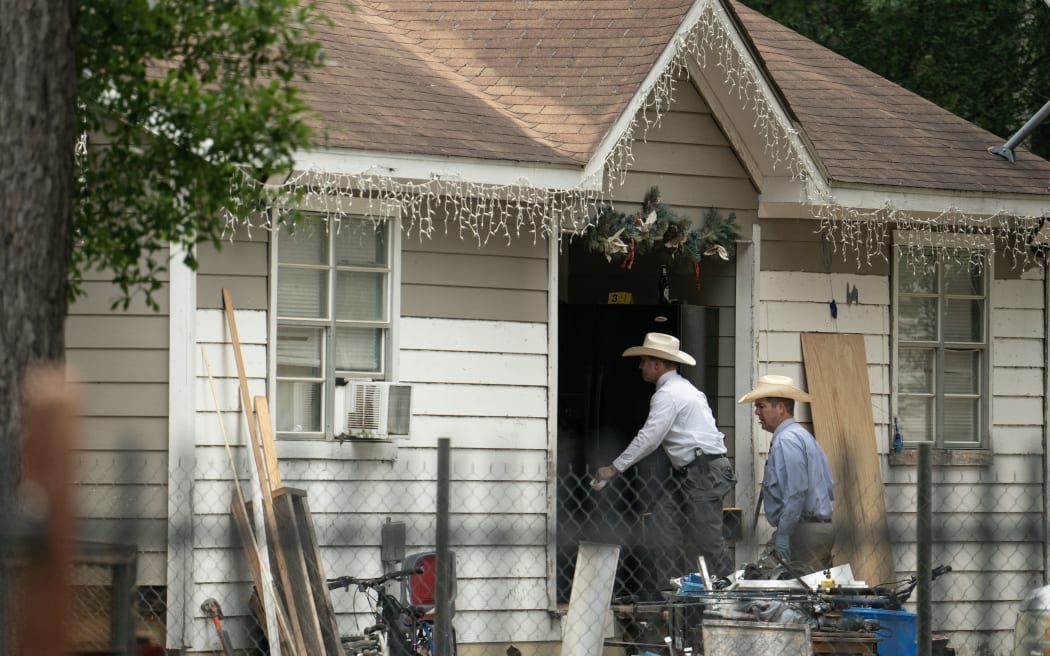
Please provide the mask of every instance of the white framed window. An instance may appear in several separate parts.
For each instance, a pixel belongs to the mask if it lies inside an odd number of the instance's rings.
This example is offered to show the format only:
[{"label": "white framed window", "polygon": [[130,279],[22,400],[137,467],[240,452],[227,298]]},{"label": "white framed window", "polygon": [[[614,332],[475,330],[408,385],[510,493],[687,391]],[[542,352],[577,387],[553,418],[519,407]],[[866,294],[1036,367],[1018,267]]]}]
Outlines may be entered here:
[{"label": "white framed window", "polygon": [[937,237],[936,245],[930,245],[930,235],[898,231],[894,236],[894,274],[892,308],[894,345],[893,368],[893,407],[905,442],[931,441],[939,448],[987,448],[990,428],[990,404],[991,352],[989,334],[989,295],[993,259],[992,240],[981,236]]},{"label": "white framed window", "polygon": [[392,336],[397,283],[394,261],[397,237],[396,222],[391,220],[376,222],[362,217],[342,216],[338,221],[308,212],[297,226],[282,225],[273,238],[272,294],[275,319],[271,339],[275,407],[273,414],[274,428],[278,438],[332,439],[336,433],[333,412],[336,391],[349,379],[388,380],[393,374],[391,365],[394,349]]}]

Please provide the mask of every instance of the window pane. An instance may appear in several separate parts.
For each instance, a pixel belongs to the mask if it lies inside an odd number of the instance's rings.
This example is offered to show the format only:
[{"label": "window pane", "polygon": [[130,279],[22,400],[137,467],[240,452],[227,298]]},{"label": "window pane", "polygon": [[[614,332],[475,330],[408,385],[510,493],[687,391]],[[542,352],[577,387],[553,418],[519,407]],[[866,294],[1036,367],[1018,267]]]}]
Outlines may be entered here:
[{"label": "window pane", "polygon": [[278,258],[278,263],[311,264],[328,264],[328,237],[325,220],[314,217],[305,217],[298,226],[283,225],[279,233]]},{"label": "window pane", "polygon": [[901,296],[899,304],[898,321],[899,339],[906,341],[937,341],[937,298]]},{"label": "window pane", "polygon": [[385,305],[385,286],[386,274],[380,273],[339,271],[337,274],[335,308],[336,320],[381,321],[386,320]]},{"label": "window pane", "polygon": [[980,390],[980,371],[981,353],[977,351],[959,351],[949,350],[944,353],[944,393],[949,394],[978,394]]},{"label": "window pane", "polygon": [[924,397],[901,395],[898,398],[899,423],[903,439],[907,441],[930,441],[934,439],[933,401],[932,397]]},{"label": "window pane", "polygon": [[322,387],[320,383],[314,383],[294,381],[277,381],[277,403],[278,407],[276,413],[277,431],[284,432],[321,432]]},{"label": "window pane", "polygon": [[293,269],[281,266],[278,273],[277,307],[278,317],[317,318],[327,318],[327,287],[328,275],[327,271],[312,269]]},{"label": "window pane", "polygon": [[390,225],[385,221],[375,226],[369,221],[344,222],[335,238],[336,266],[385,266],[387,262],[387,240],[386,236]]},{"label": "window pane", "polygon": [[984,301],[980,300],[958,299],[946,299],[945,305],[944,328],[944,340],[951,342],[983,342],[983,328],[984,320],[983,313]]},{"label": "window pane", "polygon": [[323,329],[318,328],[279,326],[277,333],[277,377],[309,377],[316,378],[322,376]]},{"label": "window pane", "polygon": [[335,369],[341,371],[351,371],[382,372],[382,351],[383,345],[382,336],[384,331],[380,329],[354,328],[338,328],[336,333],[335,356]]},{"label": "window pane", "polygon": [[900,349],[899,354],[900,359],[899,368],[899,388],[902,393],[934,393],[934,351],[930,349]]},{"label": "window pane", "polygon": [[967,253],[960,253],[957,258],[965,258],[965,261],[957,261],[952,254],[946,254],[942,260],[942,266],[944,281],[944,293],[951,295],[965,295],[984,296],[984,255],[979,252],[974,252],[972,257]]},{"label": "window pane", "polygon": [[898,266],[899,285],[898,289],[900,293],[937,293],[936,272],[936,257],[933,249],[923,249],[912,256],[908,251],[901,259]]},{"label": "window pane", "polygon": [[980,400],[969,398],[962,399],[956,398],[944,398],[944,440],[954,442],[979,442],[979,432],[978,425]]}]

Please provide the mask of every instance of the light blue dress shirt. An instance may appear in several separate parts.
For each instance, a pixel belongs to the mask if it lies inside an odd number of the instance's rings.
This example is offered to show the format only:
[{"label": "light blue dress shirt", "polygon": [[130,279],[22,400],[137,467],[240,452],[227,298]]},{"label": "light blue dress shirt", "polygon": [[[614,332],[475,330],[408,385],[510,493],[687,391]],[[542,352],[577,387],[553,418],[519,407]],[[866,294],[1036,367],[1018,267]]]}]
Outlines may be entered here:
[{"label": "light blue dress shirt", "polygon": [[724,434],[718,430],[711,410],[705,395],[676,371],[667,371],[656,381],[656,390],[651,398],[648,418],[633,440],[612,464],[618,471],[623,472],[662,445],[673,467],[683,467],[693,461],[696,449],[701,448],[706,455],[725,454]]},{"label": "light blue dress shirt", "polygon": [[803,516],[830,518],[832,514],[833,490],[833,480],[826,456],[813,436],[792,417],[783,421],[774,431],[769,454],[764,470],[763,487],[763,501],[767,518],[780,534],[791,535]]}]

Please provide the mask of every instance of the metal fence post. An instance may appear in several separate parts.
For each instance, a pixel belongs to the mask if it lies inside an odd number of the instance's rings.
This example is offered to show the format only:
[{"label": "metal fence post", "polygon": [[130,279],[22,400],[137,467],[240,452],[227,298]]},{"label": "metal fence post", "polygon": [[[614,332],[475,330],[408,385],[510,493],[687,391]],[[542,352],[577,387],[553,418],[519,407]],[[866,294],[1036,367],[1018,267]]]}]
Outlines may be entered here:
[{"label": "metal fence post", "polygon": [[438,462],[436,504],[436,534],[435,538],[436,556],[435,633],[435,656],[450,656],[451,632],[449,574],[449,498],[450,476],[450,438],[438,438]]},{"label": "metal fence post", "polygon": [[932,477],[931,446],[928,441],[918,444],[917,526],[917,628],[917,656],[931,656],[932,648],[932,610],[931,595],[932,573]]}]

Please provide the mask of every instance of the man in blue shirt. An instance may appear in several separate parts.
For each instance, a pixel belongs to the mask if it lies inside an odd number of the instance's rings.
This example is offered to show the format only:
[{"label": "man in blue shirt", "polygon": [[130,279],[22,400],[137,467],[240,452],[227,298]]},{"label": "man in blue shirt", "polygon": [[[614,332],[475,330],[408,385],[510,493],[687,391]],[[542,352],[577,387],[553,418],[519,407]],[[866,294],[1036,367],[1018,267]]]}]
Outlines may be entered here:
[{"label": "man in blue shirt", "polygon": [[760,377],[758,386],[740,399],[738,403],[753,403],[762,428],[773,433],[769,454],[765,466],[762,484],[762,500],[765,506],[767,520],[776,529],[773,542],[775,551],[782,561],[804,574],[831,568],[834,537],[832,524],[833,480],[826,455],[811,433],[794,419],[795,401],[810,401],[811,397],[796,386],[790,377],[769,375]]},{"label": "man in blue shirt", "polygon": [[664,500],[666,517],[680,517],[679,526],[669,527],[661,537],[667,550],[681,550],[685,559],[668,566],[667,576],[679,576],[696,570],[696,556],[703,555],[712,576],[726,578],[735,568],[723,535],[723,499],[735,486],[735,474],[726,453],[723,433],[718,430],[706,396],[678,372],[678,364],[695,365],[695,359],[679,349],[679,340],[672,336],[659,333],[648,333],[642,345],[624,350],[623,357],[640,356],[639,366],[643,380],[655,384],[656,390],[650,400],[650,411],[645,423],[631,442],[611,465],[598,468],[592,484],[597,489],[662,446],[672,466],[672,477]]}]

